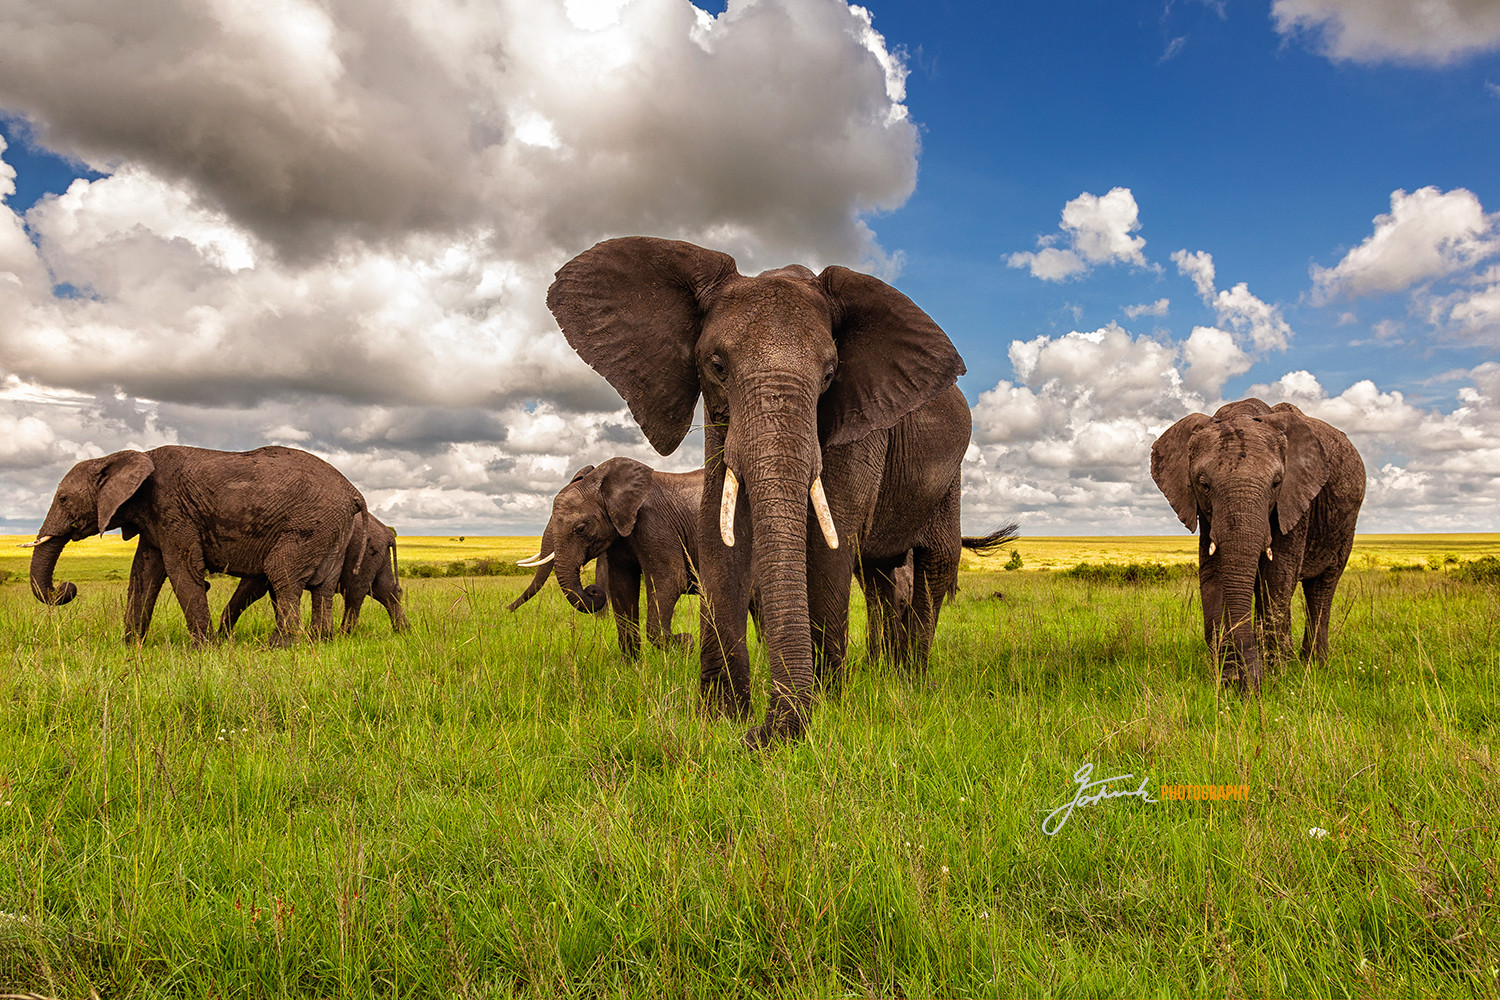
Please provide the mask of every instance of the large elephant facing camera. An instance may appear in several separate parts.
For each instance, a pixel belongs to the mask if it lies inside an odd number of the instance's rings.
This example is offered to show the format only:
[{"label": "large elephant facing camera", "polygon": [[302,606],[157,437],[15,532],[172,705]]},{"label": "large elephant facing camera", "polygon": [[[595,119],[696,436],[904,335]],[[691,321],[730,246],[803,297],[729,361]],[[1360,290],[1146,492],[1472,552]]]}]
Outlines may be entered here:
[{"label": "large elephant facing camera", "polygon": [[1273,407],[1253,398],[1224,405],[1212,416],[1192,413],[1167,429],[1152,446],[1152,477],[1190,532],[1200,526],[1200,579],[1206,642],[1223,664],[1224,678],[1235,677],[1240,687],[1259,688],[1264,670],[1258,634],[1275,660],[1291,655],[1291,603],[1298,581],[1302,583],[1308,616],[1300,655],[1326,659],[1332,600],[1352,548],[1357,517],[1366,489],[1365,469],[1357,451],[1342,432],[1286,402]]},{"label": "large elephant facing camera", "polygon": [[330,632],[333,594],[342,570],[347,542],[366,511],[364,497],[333,467],[310,453],[276,445],[238,453],[172,445],[145,451],[124,451],[78,463],[63,477],[35,542],[30,574],[33,592],[44,604],[61,605],[73,600],[78,588],[70,582],[54,585],[54,567],[65,544],[120,527],[126,540],[140,535],[129,578],[125,624],[127,643],[145,637],[163,581],[170,579],[195,644],[207,641],[211,631],[206,574],[266,575],[276,596],[276,628],[271,641],[283,645],[299,632],[302,590],[313,592],[312,632],[319,637]]},{"label": "large elephant facing camera", "polygon": [[874,277],[833,265],[818,274],[798,265],[743,277],[730,256],[680,241],[633,236],[597,244],[560,268],[547,300],[569,344],[619,391],[651,444],[662,454],[674,451],[690,428],[700,395],[705,406],[705,486],[699,516],[701,690],[707,705],[743,718],[751,711],[746,619],[752,593],[758,594],[770,669],[769,702],[764,722],[745,735],[751,747],[801,734],[817,681],[838,682],[846,650],[850,588],[857,561],[865,571],[891,572],[913,554],[912,622],[902,655],[911,664],[925,664],[943,599],[955,589],[960,553],[960,468],[972,428],[968,405],[955,384],[964,364],[942,329],[907,297]]},{"label": "large elephant facing camera", "polygon": [[[645,579],[647,602],[646,638],[659,649],[674,644],[691,648],[692,635],[671,633],[673,613],[682,594],[696,593],[697,524],[703,486],[703,469],[674,474],[655,470],[633,459],[617,456],[596,466],[584,466],[556,496],[537,557],[522,564],[539,567],[529,586],[508,608],[514,611],[537,594],[553,571],[568,601],[579,611],[592,613],[603,609],[607,600],[614,617],[621,650],[632,659],[640,649],[639,605],[641,581]],[[587,561],[601,559],[595,585],[582,586],[580,572]]]}]

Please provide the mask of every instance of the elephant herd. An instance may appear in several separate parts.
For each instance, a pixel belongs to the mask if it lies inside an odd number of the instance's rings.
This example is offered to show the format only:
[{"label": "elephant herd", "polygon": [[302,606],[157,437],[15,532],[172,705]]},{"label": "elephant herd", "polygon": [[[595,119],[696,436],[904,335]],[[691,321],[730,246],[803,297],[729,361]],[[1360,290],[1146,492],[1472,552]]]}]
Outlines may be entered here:
[{"label": "elephant herd", "polygon": [[228,633],[245,607],[269,591],[275,608],[274,645],[287,645],[299,630],[302,591],[312,592],[312,633],[319,638],[331,632],[333,594],[344,595],[344,631],[354,628],[364,597],[372,595],[386,607],[396,630],[406,628],[393,532],[368,512],[363,496],[332,465],[304,451],[276,445],[236,453],[169,444],[146,452],[129,450],[77,463],[62,479],[33,546],[30,577],[33,594],[45,604],[63,605],[77,596],[73,582],[55,583],[52,574],[65,544],[118,528],[127,540],[139,536],[126,593],[125,638],[129,644],[144,638],[163,582],[170,579],[195,644],[207,642],[211,629],[206,574],[217,571],[241,577],[238,587],[221,617],[221,630]]},{"label": "elephant herd", "polygon": [[[969,407],[956,382],[965,365],[943,330],[905,295],[874,277],[834,265],[817,274],[799,265],[743,276],[729,255],[674,240],[631,236],[598,244],[560,267],[546,299],[568,343],[620,393],[647,439],[662,455],[676,451],[703,405],[704,463],[692,473],[664,473],[625,457],[582,469],[556,496],[530,584],[511,609],[533,597],[553,572],[572,606],[585,612],[611,607],[625,654],[638,651],[640,585],[646,580],[648,642],[691,647],[692,635],[671,633],[672,612],[681,594],[699,592],[700,699],[709,711],[750,719],[748,620],[754,615],[767,657],[770,686],[765,717],[744,738],[752,748],[801,735],[817,689],[843,681],[852,582],[865,590],[870,654],[924,667],[945,600],[955,592],[962,548],[992,549],[1015,537],[1014,524],[977,539],[960,534],[961,469],[972,431]],[[126,639],[143,636],[163,579],[170,578],[196,642],[208,639],[207,571],[242,577],[220,626],[227,631],[246,604],[269,591],[276,605],[278,642],[297,631],[301,591],[312,591],[314,635],[330,631],[332,594],[344,593],[346,629],[371,591],[403,626],[393,535],[369,513],[359,492],[331,466],[308,453],[274,446],[240,454],[170,446],[81,462],[64,477],[35,544],[32,589],[45,603],[67,603],[77,588],[52,583],[53,566],[65,542],[118,527],[140,537],[127,596]],[[1290,599],[1301,580],[1309,608],[1303,656],[1325,656],[1332,594],[1349,556],[1365,481],[1361,459],[1343,433],[1291,406],[1250,399],[1180,419],[1152,448],[1151,475],[1190,532],[1201,524],[1200,569],[1206,640],[1242,688],[1261,683],[1263,641],[1272,657],[1290,655]],[[595,585],[582,586],[579,570],[598,557]]]}]

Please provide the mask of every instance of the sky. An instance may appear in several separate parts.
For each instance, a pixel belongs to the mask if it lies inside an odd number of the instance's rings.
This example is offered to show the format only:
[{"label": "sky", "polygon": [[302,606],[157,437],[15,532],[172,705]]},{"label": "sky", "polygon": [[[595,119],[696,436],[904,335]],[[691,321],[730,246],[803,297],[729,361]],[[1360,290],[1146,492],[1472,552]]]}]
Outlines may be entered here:
[{"label": "sky", "polygon": [[344,470],[380,517],[409,534],[537,533],[574,469],[620,454],[676,471],[702,463],[701,433],[667,457],[651,450],[615,392],[568,348],[544,304],[555,269],[601,239],[640,233],[688,240],[732,254],[745,275],[790,263],[855,266],[893,283],[940,323],[963,354],[975,428],[965,467],[964,526],[972,533],[1015,518],[1030,535],[1183,533],[1148,474],[1151,442],[1178,418],[1248,396],[1293,403],[1349,433],[1369,472],[1361,531],[1500,531],[1500,0],[1052,0],[1030,3],[594,0],[0,0],[0,532],[34,532],[64,471],[84,457],[172,443],[239,450],[275,443],[307,448]]}]

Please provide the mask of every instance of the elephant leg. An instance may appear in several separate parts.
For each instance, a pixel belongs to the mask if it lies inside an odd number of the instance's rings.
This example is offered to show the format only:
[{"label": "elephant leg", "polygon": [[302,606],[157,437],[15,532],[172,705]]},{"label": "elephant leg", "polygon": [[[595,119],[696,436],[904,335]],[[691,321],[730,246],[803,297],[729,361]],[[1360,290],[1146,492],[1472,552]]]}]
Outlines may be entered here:
[{"label": "elephant leg", "polygon": [[1204,639],[1214,660],[1222,664],[1222,648],[1224,625],[1224,597],[1223,588],[1216,565],[1210,562],[1211,557],[1207,556],[1208,540],[1208,528],[1206,524],[1203,531],[1204,537],[1200,545],[1200,594],[1204,624]]},{"label": "elephant leg", "polygon": [[238,620],[249,606],[267,594],[269,590],[269,582],[264,575],[253,575],[241,578],[237,587],[220,616],[219,630],[221,635],[227,636],[232,633]]},{"label": "elephant leg", "polygon": [[328,638],[333,630],[333,600],[337,585],[334,580],[310,588],[312,608],[311,612],[310,631],[313,638],[319,640]]},{"label": "elephant leg", "polygon": [[343,594],[343,613],[339,630],[345,634],[350,634],[357,626],[366,594],[361,591],[350,592],[346,590]]},{"label": "elephant leg", "polygon": [[943,603],[948,596],[956,591],[958,569],[961,552],[959,533],[955,532],[950,536],[954,545],[930,548],[917,547],[914,551],[913,574],[913,589],[910,604],[905,615],[903,633],[900,637],[899,658],[903,665],[919,674],[925,674]]},{"label": "elephant leg", "polygon": [[1304,660],[1313,659],[1320,663],[1326,661],[1328,650],[1328,632],[1331,615],[1333,598],[1342,572],[1342,567],[1333,567],[1316,576],[1303,581],[1303,588],[1307,611],[1307,619],[1300,653]]},{"label": "elephant leg", "polygon": [[1292,655],[1291,607],[1299,576],[1299,561],[1283,553],[1282,558],[1268,561],[1262,556],[1257,576],[1256,603],[1257,626],[1267,658],[1274,663],[1289,660]]},{"label": "elephant leg", "polygon": [[189,632],[195,646],[200,646],[208,642],[213,626],[207,599],[208,582],[206,578],[207,570],[201,551],[195,548],[186,552],[163,552],[162,556],[167,576],[184,614]]},{"label": "elephant leg", "polygon": [[610,558],[606,566],[606,592],[617,631],[618,641],[622,652],[628,660],[634,660],[639,654],[641,641],[640,634],[640,592],[641,574],[638,566],[628,565],[621,558]]},{"label": "elephant leg", "polygon": [[862,564],[859,569],[859,577],[866,607],[866,647],[867,661],[873,663],[892,653],[888,645],[888,637],[893,609],[889,593],[894,587],[887,575],[879,570],[867,568]]},{"label": "elephant leg", "polygon": [[855,566],[855,546],[852,541],[836,550],[829,549],[823,541],[814,522],[809,528],[810,548],[808,562],[808,600],[811,629],[815,682],[826,691],[837,691],[842,687],[848,640],[848,613]]},{"label": "elephant leg", "polygon": [[125,626],[125,640],[127,644],[133,644],[143,640],[152,618],[155,605],[166,576],[165,564],[160,550],[148,544],[143,539],[139,542],[133,561],[128,584]]},{"label": "elephant leg", "polygon": [[699,526],[700,620],[700,698],[705,709],[743,721],[752,715],[747,627],[751,593],[749,504],[739,505],[733,529],[741,542],[732,549],[721,543],[717,503],[710,500],[722,491],[723,473],[721,465],[706,476]]},{"label": "elephant leg", "polygon": [[692,635],[685,633],[677,634],[672,631],[675,609],[682,592],[681,585],[676,583],[665,584],[649,576],[646,580],[647,598],[647,637],[652,644],[662,649],[672,648],[691,649],[693,644]]}]

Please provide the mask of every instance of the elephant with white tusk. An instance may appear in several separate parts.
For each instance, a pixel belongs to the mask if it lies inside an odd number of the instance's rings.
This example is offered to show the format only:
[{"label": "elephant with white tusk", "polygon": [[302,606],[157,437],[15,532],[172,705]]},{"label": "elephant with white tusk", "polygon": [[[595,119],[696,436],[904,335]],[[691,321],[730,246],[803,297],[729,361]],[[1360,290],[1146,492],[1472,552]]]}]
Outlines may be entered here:
[{"label": "elephant with white tusk", "polygon": [[[648,641],[660,648],[693,646],[692,635],[671,632],[673,613],[682,594],[698,593],[695,564],[698,547],[697,528],[703,485],[703,469],[682,473],[660,472],[632,459],[617,456],[596,466],[585,466],[556,496],[538,555],[518,564],[537,567],[537,573],[522,595],[508,606],[512,612],[531,599],[554,572],[567,599],[579,612],[596,613],[608,604],[615,618],[621,651],[633,659],[640,649],[639,603],[641,581],[645,579],[647,606],[646,632]],[[581,570],[590,560],[599,559],[595,585],[581,586]]]},{"label": "elephant with white tusk", "polygon": [[1152,448],[1151,475],[1189,532],[1200,528],[1200,582],[1207,643],[1221,663],[1224,679],[1235,678],[1241,688],[1259,688],[1264,673],[1260,638],[1274,660],[1291,657],[1291,603],[1300,580],[1308,608],[1301,656],[1326,659],[1332,600],[1353,545],[1357,519],[1366,488],[1365,468],[1357,451],[1341,431],[1285,402],[1272,407],[1255,397],[1222,406],[1212,417],[1197,412],[1186,416],[1163,432]]},{"label": "elephant with white tusk", "polygon": [[857,563],[888,570],[913,554],[913,598],[904,659],[919,669],[925,665],[943,600],[956,586],[960,549],[960,468],[972,428],[969,407],[955,380],[965,369],[957,351],[938,325],[907,297],[874,277],[833,265],[818,274],[798,265],[744,277],[730,256],[680,241],[631,236],[602,242],[563,265],[548,293],[548,304],[570,345],[620,392],[651,444],[664,454],[674,451],[690,428],[700,396],[705,406],[705,477],[698,532],[703,598],[700,619],[700,688],[706,705],[740,719],[751,715],[746,622],[752,594],[758,594],[770,669],[770,696],[764,722],[746,733],[747,745],[760,746],[803,733],[817,682],[838,683],[846,654],[850,590]]}]

